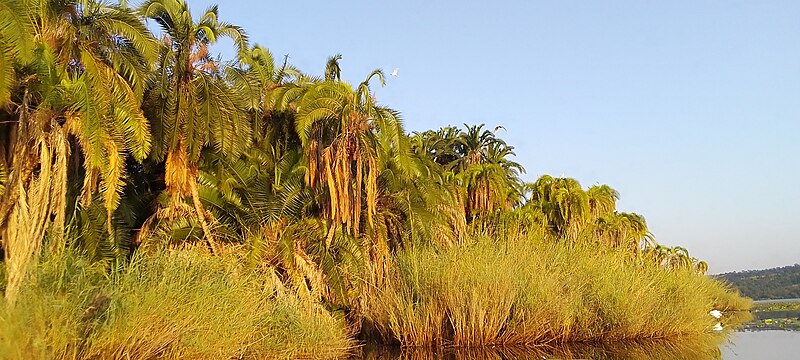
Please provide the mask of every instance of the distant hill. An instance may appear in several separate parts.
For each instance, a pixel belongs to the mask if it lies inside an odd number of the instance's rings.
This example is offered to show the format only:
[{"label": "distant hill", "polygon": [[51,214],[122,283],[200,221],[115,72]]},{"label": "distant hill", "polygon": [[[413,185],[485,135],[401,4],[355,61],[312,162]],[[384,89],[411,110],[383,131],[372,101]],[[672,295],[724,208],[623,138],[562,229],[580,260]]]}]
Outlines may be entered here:
[{"label": "distant hill", "polygon": [[752,270],[726,273],[715,276],[730,283],[740,290],[742,294],[755,300],[794,298],[800,298],[800,264],[763,270]]}]

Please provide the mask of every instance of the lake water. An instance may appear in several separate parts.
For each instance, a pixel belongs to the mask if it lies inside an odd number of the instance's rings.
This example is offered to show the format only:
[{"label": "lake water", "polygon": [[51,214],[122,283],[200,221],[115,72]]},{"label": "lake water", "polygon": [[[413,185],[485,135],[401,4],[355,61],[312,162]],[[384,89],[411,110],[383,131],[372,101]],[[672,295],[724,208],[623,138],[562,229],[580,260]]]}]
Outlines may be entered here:
[{"label": "lake water", "polygon": [[463,351],[432,352],[428,351],[400,351],[396,349],[374,348],[364,349],[364,354],[355,358],[361,360],[490,360],[523,359],[537,360],[554,359],[632,360],[758,360],[762,359],[777,360],[800,360],[800,332],[784,331],[750,331],[748,332],[734,332],[720,345],[707,345],[684,342],[641,344],[621,344],[609,347],[578,346],[567,349],[556,349],[542,352],[527,350],[503,348],[492,348]]},{"label": "lake water", "polygon": [[754,331],[752,332],[738,332],[731,334],[728,344],[722,345],[723,360],[749,360],[759,359],[782,360],[795,360],[800,359],[800,332],[788,331]]},{"label": "lake water", "polygon": [[[726,313],[726,324],[746,324],[744,328],[755,329],[763,329],[756,331],[725,331],[708,338],[694,340],[690,339],[669,342],[665,341],[655,341],[647,343],[622,343],[603,346],[580,345],[539,350],[506,348],[501,347],[466,350],[446,350],[434,352],[428,350],[404,351],[388,348],[364,348],[363,353],[354,358],[360,360],[493,360],[520,359],[542,360],[551,359],[638,360],[756,360],[764,359],[775,360],[800,360],[800,331],[768,330],[763,328],[788,329],[795,328],[778,326],[778,320],[800,320],[800,310],[775,310],[775,311],[743,312]],[[800,299],[762,301],[765,302],[800,302]],[[772,319],[770,325],[766,325],[758,320]]]}]

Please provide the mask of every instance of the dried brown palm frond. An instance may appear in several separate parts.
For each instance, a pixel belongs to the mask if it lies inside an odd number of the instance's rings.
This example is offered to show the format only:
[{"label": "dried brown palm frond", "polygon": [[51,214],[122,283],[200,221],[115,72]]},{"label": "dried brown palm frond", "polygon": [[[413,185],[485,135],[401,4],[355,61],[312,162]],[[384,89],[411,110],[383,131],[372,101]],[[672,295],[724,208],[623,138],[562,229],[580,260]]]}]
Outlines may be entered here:
[{"label": "dried brown palm frond", "polygon": [[325,215],[333,224],[326,239],[329,244],[338,227],[343,226],[348,233],[358,236],[361,230],[361,216],[365,213],[368,226],[374,226],[377,198],[377,181],[383,162],[380,151],[397,143],[403,132],[398,113],[378,106],[371,97],[368,86],[370,79],[376,75],[383,82],[383,74],[377,70],[354,90],[349,84],[335,80],[330,80],[311,87],[303,96],[296,123],[296,130],[302,142],[308,163],[307,182],[311,187],[325,187],[328,192],[329,198],[325,205]]},{"label": "dried brown palm frond", "polygon": [[[64,246],[63,235],[65,229],[68,155],[71,147],[80,155],[75,157],[86,173],[83,191],[85,201],[90,201],[95,190],[102,194],[109,219],[119,203],[124,175],[124,162],[128,155],[140,161],[146,157],[150,147],[149,126],[139,107],[145,83],[145,64],[155,56],[155,43],[144,25],[128,9],[95,1],[39,1],[27,2],[11,1],[0,9],[3,54],[0,63],[13,57],[13,67],[7,61],[0,66],[3,78],[0,85],[0,101],[12,100],[7,113],[13,120],[0,126],[3,136],[3,167],[8,176],[4,184],[6,189],[0,196],[0,236],[11,271],[9,275],[10,287],[7,296],[12,302],[29,264],[36,260],[45,234],[49,231],[53,248],[57,251]],[[13,80],[14,93],[6,97],[7,79]],[[9,41],[4,36],[16,31],[20,37]],[[111,232],[110,221],[106,228]],[[8,46],[13,47],[7,55]]]},{"label": "dried brown palm frond", "polygon": [[10,305],[14,303],[30,264],[34,262],[40,251],[43,238],[49,229],[52,243],[56,246],[63,243],[61,239],[64,231],[64,208],[66,201],[68,144],[63,132],[54,131],[39,139],[32,149],[40,165],[28,180],[15,182],[9,192],[15,194],[14,205],[6,221],[0,224],[0,236],[3,240],[8,277],[5,296]]}]

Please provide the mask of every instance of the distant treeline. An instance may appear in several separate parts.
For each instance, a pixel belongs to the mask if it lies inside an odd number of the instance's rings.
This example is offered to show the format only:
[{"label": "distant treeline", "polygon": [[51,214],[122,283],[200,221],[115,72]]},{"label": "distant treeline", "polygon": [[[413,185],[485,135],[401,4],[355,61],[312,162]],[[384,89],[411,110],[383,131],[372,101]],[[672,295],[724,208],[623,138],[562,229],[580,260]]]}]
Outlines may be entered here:
[{"label": "distant treeline", "polygon": [[738,272],[734,272],[718,275],[719,278],[727,281],[739,289],[742,294],[755,300],[770,299],[800,298],[800,264],[763,270],[751,270]]}]

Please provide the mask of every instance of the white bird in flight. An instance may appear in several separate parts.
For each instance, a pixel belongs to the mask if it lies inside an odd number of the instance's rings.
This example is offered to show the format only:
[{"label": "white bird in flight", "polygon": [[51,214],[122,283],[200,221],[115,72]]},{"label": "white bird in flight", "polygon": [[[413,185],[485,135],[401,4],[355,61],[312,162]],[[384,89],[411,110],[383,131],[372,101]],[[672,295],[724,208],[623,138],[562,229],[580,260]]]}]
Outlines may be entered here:
[{"label": "white bird in flight", "polygon": [[399,68],[394,68],[391,74],[391,76],[395,76],[394,77],[398,76],[399,70]]},{"label": "white bird in flight", "polygon": [[495,127],[493,133],[495,134],[501,129],[505,131],[507,131],[505,127],[501,125],[499,125]]}]

